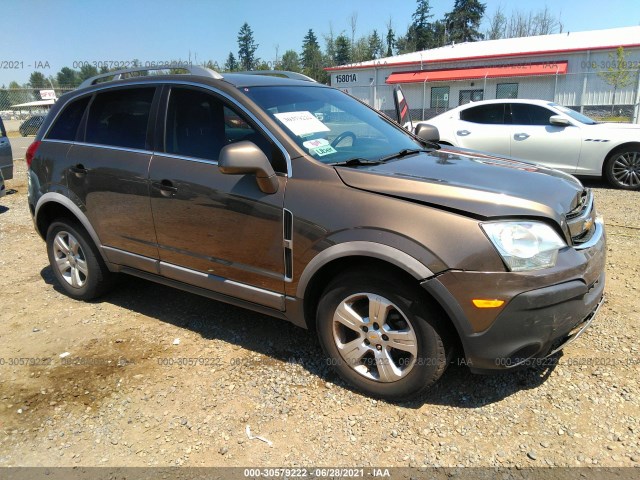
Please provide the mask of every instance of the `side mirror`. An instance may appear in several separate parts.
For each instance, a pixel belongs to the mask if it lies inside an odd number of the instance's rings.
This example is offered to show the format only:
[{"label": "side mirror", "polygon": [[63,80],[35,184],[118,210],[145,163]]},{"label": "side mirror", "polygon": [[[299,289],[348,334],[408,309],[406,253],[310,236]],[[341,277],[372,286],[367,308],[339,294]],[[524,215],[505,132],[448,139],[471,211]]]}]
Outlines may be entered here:
[{"label": "side mirror", "polygon": [[234,175],[247,174],[254,174],[259,188],[265,193],[270,194],[276,193],[278,189],[278,181],[275,173],[269,161],[264,153],[253,143],[249,141],[242,141],[228,145],[222,148],[219,156],[218,167],[221,173]]},{"label": "side mirror", "polygon": [[421,139],[421,140],[433,143],[437,143],[440,139],[439,134],[437,127],[427,124],[421,123],[416,126],[415,135]]},{"label": "side mirror", "polygon": [[571,122],[567,119],[559,115],[554,115],[549,118],[549,122],[551,125],[564,127],[567,126],[572,126]]}]

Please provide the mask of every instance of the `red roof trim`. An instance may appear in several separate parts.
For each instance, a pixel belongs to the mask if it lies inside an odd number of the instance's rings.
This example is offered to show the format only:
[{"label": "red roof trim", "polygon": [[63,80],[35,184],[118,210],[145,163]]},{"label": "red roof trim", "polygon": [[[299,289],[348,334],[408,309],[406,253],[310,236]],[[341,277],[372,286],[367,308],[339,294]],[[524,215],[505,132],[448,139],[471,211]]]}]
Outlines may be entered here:
[{"label": "red roof trim", "polygon": [[566,60],[561,61],[530,63],[479,67],[472,67],[456,69],[423,70],[408,72],[393,72],[386,80],[386,84],[409,83],[413,83],[429,81],[433,82],[459,80],[491,78],[517,77],[543,75],[566,74],[568,62]]},{"label": "red roof trim", "polygon": [[640,47],[640,42],[633,44],[620,45],[584,48],[562,49],[543,51],[515,52],[506,54],[488,55],[475,56],[432,60],[403,62],[387,63],[359,65],[349,65],[324,68],[325,71],[334,71],[359,69],[374,68],[395,67],[417,65],[429,65],[435,63],[455,62],[475,60],[530,56],[573,53],[578,52],[616,49],[621,46],[624,48],[633,48]]}]

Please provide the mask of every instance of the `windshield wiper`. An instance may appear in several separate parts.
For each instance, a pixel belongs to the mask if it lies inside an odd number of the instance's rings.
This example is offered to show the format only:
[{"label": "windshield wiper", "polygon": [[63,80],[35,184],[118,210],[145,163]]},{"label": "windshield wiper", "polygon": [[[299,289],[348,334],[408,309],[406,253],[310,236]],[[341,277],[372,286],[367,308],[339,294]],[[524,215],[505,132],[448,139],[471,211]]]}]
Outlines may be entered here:
[{"label": "windshield wiper", "polygon": [[369,160],[361,158],[352,158],[345,161],[330,163],[330,165],[335,166],[345,166],[352,167],[350,166],[372,165],[377,165],[382,162],[378,160]]},{"label": "windshield wiper", "polygon": [[382,163],[394,159],[399,159],[411,155],[424,152],[428,152],[431,150],[419,149],[404,149],[396,153],[378,159],[378,162]]}]

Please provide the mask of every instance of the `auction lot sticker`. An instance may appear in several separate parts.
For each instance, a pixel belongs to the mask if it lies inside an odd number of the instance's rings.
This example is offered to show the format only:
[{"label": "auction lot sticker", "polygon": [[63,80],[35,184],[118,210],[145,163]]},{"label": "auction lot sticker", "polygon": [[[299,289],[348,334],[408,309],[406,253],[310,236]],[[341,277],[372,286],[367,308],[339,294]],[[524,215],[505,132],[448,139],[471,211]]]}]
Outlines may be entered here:
[{"label": "auction lot sticker", "polygon": [[297,112],[293,112],[277,113],[273,115],[279,120],[297,136],[301,136],[319,132],[330,131],[330,129],[308,111],[301,111]]}]

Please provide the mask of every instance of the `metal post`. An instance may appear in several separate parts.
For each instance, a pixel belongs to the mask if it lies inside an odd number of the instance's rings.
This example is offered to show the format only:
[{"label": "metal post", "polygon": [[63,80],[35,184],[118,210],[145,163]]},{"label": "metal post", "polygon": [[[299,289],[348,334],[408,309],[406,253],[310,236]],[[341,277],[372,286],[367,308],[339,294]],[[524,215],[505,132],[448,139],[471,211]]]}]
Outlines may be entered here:
[{"label": "metal post", "polygon": [[554,89],[553,102],[557,102],[557,90],[558,78],[559,66],[555,74],[555,80]]},{"label": "metal post", "polygon": [[423,83],[423,92],[422,111],[422,115],[421,120],[425,120],[425,115],[426,95],[426,78],[425,81]]},{"label": "metal post", "polygon": [[[587,86],[587,72],[583,72],[583,87],[581,96],[580,101],[580,113],[584,113],[584,102],[586,94]],[[587,51],[587,65],[590,65],[590,51]]]},{"label": "metal post", "polygon": [[638,124],[640,124],[640,69],[638,72],[638,77],[636,85],[636,91],[634,103],[634,110],[633,123]]},{"label": "metal post", "polygon": [[486,100],[486,82],[488,73],[486,73],[484,78],[483,91],[483,100]]},{"label": "metal post", "polygon": [[377,96],[377,68],[375,64],[374,65],[374,69],[373,86],[372,84],[373,90],[373,107],[378,110],[381,106],[382,105],[378,105]]}]

